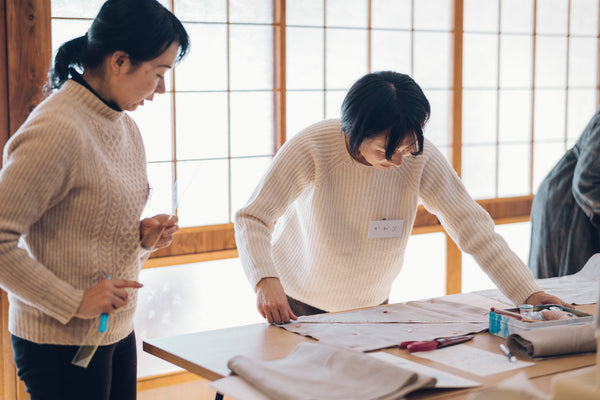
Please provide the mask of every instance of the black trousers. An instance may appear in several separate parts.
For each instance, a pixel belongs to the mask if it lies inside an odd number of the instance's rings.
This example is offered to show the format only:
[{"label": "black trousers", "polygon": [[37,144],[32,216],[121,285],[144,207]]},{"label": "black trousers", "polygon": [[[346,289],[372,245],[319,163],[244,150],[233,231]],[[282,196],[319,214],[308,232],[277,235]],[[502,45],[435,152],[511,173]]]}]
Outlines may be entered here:
[{"label": "black trousers", "polygon": [[72,365],[71,361],[78,350],[78,346],[39,344],[11,335],[11,339],[18,375],[25,384],[31,400],[136,400],[137,386],[137,360],[135,334],[133,332],[124,339],[114,344],[105,346],[99,346],[87,368]]},{"label": "black trousers", "polygon": [[287,299],[290,307],[296,316],[310,315],[319,314],[325,313],[326,311],[319,309],[297,300],[288,296],[287,295]]},{"label": "black trousers", "polygon": [[[290,307],[296,316],[310,315],[321,314],[326,312],[326,311],[319,309],[307,304],[297,300],[288,296],[287,295],[287,299]],[[381,305],[388,304],[389,300],[390,299],[386,299]]]}]

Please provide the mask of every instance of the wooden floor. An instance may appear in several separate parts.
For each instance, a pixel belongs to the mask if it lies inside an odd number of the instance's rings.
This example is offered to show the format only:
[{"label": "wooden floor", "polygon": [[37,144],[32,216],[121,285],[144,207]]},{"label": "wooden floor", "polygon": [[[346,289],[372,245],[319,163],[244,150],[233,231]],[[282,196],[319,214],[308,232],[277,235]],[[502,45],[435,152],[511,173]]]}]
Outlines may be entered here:
[{"label": "wooden floor", "polygon": [[[198,380],[154,389],[138,392],[137,400],[163,400],[167,399],[188,400],[214,400],[216,391],[204,386],[210,381],[200,378]],[[232,400],[231,398],[226,396],[224,400]]]}]

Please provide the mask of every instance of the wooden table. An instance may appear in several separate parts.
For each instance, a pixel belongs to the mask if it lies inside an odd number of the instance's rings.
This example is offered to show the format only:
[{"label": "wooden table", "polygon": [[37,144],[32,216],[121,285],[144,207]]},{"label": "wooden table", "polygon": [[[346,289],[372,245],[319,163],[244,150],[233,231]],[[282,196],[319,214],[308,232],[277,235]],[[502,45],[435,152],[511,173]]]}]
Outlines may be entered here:
[{"label": "wooden table", "polygon": [[[143,350],[211,381],[230,375],[230,371],[226,362],[235,355],[242,355],[263,360],[270,360],[285,357],[301,342],[315,342],[313,340],[266,323],[237,327],[148,340],[143,342]],[[453,400],[464,399],[472,392],[491,387],[517,373],[524,372],[534,385],[549,394],[551,378],[556,374],[594,365],[597,356],[593,353],[578,354],[539,361],[533,366],[483,377],[415,356],[397,348],[390,348],[382,351],[483,383],[481,387],[465,389],[437,389],[423,390],[409,395],[407,399],[449,399]],[[511,306],[481,296],[470,294],[461,294],[442,297],[446,300],[455,301],[488,308],[492,306],[506,308]],[[499,345],[506,340],[488,333],[476,334],[475,339],[464,344],[499,354]],[[593,313],[596,306],[592,304],[575,307],[585,312]],[[528,357],[517,357],[522,360],[531,361]]]}]

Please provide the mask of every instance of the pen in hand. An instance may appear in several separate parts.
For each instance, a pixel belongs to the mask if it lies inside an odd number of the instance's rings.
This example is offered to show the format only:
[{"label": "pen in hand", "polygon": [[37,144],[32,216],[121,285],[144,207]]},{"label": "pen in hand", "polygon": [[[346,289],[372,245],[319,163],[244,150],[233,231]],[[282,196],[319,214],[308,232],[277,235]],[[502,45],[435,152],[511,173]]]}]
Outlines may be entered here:
[{"label": "pen in hand", "polygon": [[514,363],[515,362],[517,361],[516,357],[513,355],[505,344],[500,344],[500,348],[503,353],[508,357],[509,361]]},{"label": "pen in hand", "polygon": [[[102,313],[100,319],[99,327],[99,331],[100,333],[104,333],[107,329],[108,327],[108,323],[109,317],[108,313]],[[107,276],[107,279],[111,279],[111,275]]]}]

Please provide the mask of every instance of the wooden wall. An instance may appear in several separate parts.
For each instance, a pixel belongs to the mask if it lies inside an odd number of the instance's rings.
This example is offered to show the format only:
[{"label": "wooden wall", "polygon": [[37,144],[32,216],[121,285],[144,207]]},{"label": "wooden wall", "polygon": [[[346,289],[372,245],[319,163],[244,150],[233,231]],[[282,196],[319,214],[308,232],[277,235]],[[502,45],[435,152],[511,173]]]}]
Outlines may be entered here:
[{"label": "wooden wall", "polygon": [[[50,0],[0,0],[0,148],[3,148],[10,135],[14,133],[41,99],[41,89],[45,82],[51,58],[51,41]],[[16,376],[7,324],[8,320],[8,299],[6,293],[0,291],[0,398],[7,400],[25,400],[29,398],[22,383]]]},{"label": "wooden wall", "polygon": [[[0,0],[0,148],[3,148],[9,136],[8,98],[7,51],[6,28],[6,5],[5,0]],[[2,162],[0,158],[0,167],[2,166]]]}]

